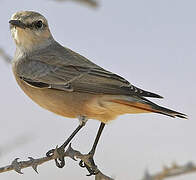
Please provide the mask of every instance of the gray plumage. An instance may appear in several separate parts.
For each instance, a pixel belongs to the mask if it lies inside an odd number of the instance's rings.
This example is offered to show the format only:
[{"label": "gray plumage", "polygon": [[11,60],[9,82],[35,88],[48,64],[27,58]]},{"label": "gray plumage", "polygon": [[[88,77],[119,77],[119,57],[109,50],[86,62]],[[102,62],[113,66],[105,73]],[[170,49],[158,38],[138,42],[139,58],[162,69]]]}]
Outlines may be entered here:
[{"label": "gray plumage", "polygon": [[[126,80],[118,75],[105,70],[99,66],[93,63],[84,57],[74,52],[67,48],[62,47],[60,44],[53,40],[53,42],[39,51],[35,51],[20,57],[20,54],[16,55],[18,63],[17,68],[18,75],[24,80],[28,83],[34,86],[43,87],[47,87],[56,89],[60,90],[71,91],[85,92],[97,94],[110,94],[129,95],[133,95],[147,97],[153,97],[160,98],[161,96],[153,93],[142,90],[132,85]],[[21,53],[20,51],[16,53]],[[18,56],[20,58],[18,61]]]}]

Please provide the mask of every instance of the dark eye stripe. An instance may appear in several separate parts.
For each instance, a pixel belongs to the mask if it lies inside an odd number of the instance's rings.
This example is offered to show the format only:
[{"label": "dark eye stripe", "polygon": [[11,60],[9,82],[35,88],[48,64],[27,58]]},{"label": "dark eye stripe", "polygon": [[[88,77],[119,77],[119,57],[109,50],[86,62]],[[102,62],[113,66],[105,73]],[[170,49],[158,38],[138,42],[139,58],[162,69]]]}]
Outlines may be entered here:
[{"label": "dark eye stripe", "polygon": [[[36,21],[30,24],[26,24],[26,27],[32,29],[42,29],[37,26],[38,24],[37,23],[42,20],[38,20],[40,21]],[[46,23],[45,25],[42,21],[42,28],[46,27]]]}]

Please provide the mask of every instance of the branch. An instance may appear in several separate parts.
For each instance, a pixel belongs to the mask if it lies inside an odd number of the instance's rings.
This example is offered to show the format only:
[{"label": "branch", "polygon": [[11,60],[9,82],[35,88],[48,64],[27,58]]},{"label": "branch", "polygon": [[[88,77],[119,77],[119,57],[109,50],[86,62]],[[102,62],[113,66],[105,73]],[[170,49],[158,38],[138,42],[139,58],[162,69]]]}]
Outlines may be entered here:
[{"label": "branch", "polygon": [[10,64],[12,59],[4,50],[5,49],[0,48],[0,55],[6,62],[6,63]]},{"label": "branch", "polygon": [[147,170],[144,177],[142,180],[162,180],[166,178],[173,177],[177,176],[191,173],[196,172],[196,167],[193,162],[188,162],[187,164],[180,166],[174,163],[172,166],[173,167],[165,167],[162,169],[164,170],[153,175],[149,174],[149,173]]},{"label": "branch", "polygon": [[93,8],[97,8],[98,6],[98,2],[94,0],[56,0],[54,1],[62,2],[69,1],[76,2],[87,5]]},{"label": "branch", "polygon": [[[12,161],[11,165],[5,166],[0,168],[0,173],[6,172],[9,171],[14,170],[20,174],[24,174],[23,173],[21,170],[28,167],[32,167],[35,171],[36,172],[38,173],[37,167],[42,164],[51,160],[57,159],[60,157],[57,151],[57,148],[56,148],[53,156],[49,157],[47,157],[47,156],[36,159],[35,159],[31,157],[27,157],[30,159],[26,161],[19,161],[18,162],[19,158],[17,158],[13,161]],[[69,157],[76,161],[75,157],[81,159],[84,163],[89,164],[88,159],[87,160],[86,155],[83,154],[78,151],[74,150],[71,146],[71,143],[68,148],[64,154],[63,156],[65,157]],[[95,180],[113,180],[113,179],[103,174],[102,173],[99,169],[97,169],[98,173],[98,174],[95,175]]]}]

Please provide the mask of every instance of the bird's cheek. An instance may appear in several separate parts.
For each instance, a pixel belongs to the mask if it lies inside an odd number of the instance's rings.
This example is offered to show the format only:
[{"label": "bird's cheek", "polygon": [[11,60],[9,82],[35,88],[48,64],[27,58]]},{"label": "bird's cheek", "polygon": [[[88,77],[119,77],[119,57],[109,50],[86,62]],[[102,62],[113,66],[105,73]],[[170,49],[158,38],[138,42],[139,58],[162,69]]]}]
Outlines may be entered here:
[{"label": "bird's cheek", "polygon": [[12,36],[16,43],[18,43],[19,40],[18,35],[18,31],[16,27],[12,27],[11,32]]},{"label": "bird's cheek", "polygon": [[29,42],[31,38],[32,37],[28,35],[30,34],[24,29],[16,27],[17,28],[13,29],[12,35],[14,40],[15,40],[16,44],[24,47],[27,46],[28,46]]}]

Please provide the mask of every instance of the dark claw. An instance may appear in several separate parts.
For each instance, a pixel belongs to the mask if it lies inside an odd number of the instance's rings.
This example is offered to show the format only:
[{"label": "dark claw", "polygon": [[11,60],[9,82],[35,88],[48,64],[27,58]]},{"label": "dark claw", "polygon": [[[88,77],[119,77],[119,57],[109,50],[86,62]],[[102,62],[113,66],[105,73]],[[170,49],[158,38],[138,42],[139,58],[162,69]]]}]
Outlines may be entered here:
[{"label": "dark claw", "polygon": [[[88,170],[89,174],[85,175],[88,176],[96,175],[100,172],[98,171],[96,172],[97,167],[95,166],[97,165],[94,165],[94,161],[92,161],[92,162],[95,168],[92,168],[90,167],[81,160],[79,163],[80,167],[85,168]],[[95,169],[95,170],[94,171],[94,169]]]},{"label": "dark claw", "polygon": [[85,176],[90,176],[98,174],[99,173],[92,172],[88,174]]},{"label": "dark claw", "polygon": [[56,154],[57,153],[59,158],[57,158],[55,159],[55,163],[58,168],[63,168],[65,165],[65,160],[64,156],[63,156],[65,151],[63,147],[58,148],[57,146],[56,149],[52,149],[47,152],[46,155],[48,157],[50,157]]},{"label": "dark claw", "polygon": [[[64,156],[63,158],[55,159],[56,166],[59,168],[63,168],[65,165],[65,161]],[[59,161],[61,162],[58,162]]]},{"label": "dark claw", "polygon": [[95,175],[99,173],[99,170],[98,170],[96,165],[95,164],[93,157],[94,153],[90,152],[88,153],[90,154],[84,155],[85,158],[85,155],[89,164],[90,162],[90,168],[89,165],[87,165],[82,159],[79,163],[79,166],[83,168],[86,168],[89,173],[89,174],[86,175],[89,176]]},{"label": "dark claw", "polygon": [[48,157],[50,157],[54,155],[54,153],[55,149],[52,149],[50,150],[46,153],[47,158]]},{"label": "dark claw", "polygon": [[81,160],[79,163],[80,167],[85,168],[86,167],[84,162]]},{"label": "dark claw", "polygon": [[85,175],[88,176],[96,175],[100,172],[99,171],[95,172],[97,171],[93,170],[93,168],[91,168],[86,165],[87,171],[88,169],[89,174]]}]

